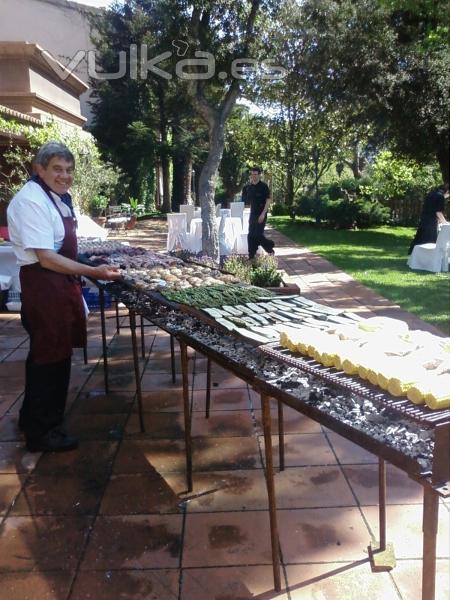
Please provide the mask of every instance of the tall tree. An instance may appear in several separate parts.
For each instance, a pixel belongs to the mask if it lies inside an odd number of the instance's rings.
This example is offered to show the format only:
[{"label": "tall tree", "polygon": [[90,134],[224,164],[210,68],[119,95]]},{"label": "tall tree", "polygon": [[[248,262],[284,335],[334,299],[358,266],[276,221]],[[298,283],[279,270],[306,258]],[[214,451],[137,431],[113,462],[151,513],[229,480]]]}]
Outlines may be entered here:
[{"label": "tall tree", "polygon": [[360,115],[372,124],[377,135],[399,153],[421,161],[428,161],[433,157],[438,161],[444,181],[449,180],[449,101],[448,92],[450,80],[449,25],[448,4],[442,0],[306,0],[301,7],[315,40],[315,52],[311,55],[309,79],[305,80],[310,96],[318,102],[332,103],[348,110],[350,127],[356,106]]}]

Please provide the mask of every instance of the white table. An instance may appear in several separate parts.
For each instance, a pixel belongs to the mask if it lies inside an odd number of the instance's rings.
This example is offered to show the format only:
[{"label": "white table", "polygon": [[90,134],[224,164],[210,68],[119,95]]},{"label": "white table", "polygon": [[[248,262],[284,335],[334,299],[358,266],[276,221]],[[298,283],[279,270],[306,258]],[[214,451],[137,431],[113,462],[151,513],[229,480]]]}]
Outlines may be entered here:
[{"label": "white table", "polygon": [[10,276],[12,277],[12,281],[11,290],[20,291],[19,268],[17,264],[16,258],[12,248],[12,245],[8,243],[3,243],[5,244],[0,245],[0,274]]},{"label": "white table", "polygon": [[[216,225],[218,230],[220,255],[229,255],[236,251],[238,241],[242,232],[242,220],[238,217],[231,217],[229,209],[222,209],[222,216],[216,218]],[[201,251],[202,247],[202,218],[194,218],[191,222],[190,231],[186,237],[185,248],[192,252],[197,253]]]}]

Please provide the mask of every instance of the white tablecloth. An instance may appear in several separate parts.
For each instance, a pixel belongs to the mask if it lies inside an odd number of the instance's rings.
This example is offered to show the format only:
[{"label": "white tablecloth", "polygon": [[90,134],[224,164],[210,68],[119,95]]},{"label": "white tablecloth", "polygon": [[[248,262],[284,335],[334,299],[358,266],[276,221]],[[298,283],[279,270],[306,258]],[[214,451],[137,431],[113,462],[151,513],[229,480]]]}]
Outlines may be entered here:
[{"label": "white tablecloth", "polygon": [[0,275],[7,275],[12,277],[12,282],[11,289],[16,291],[20,291],[19,270],[16,260],[16,258],[11,245],[9,244],[2,244],[0,247]]},{"label": "white tablecloth", "polygon": [[[228,211],[221,216],[216,218],[216,225],[218,230],[220,253],[222,255],[228,255],[236,252],[237,244],[242,232],[242,220],[238,217],[230,217],[228,209],[221,209]],[[191,252],[196,253],[200,252],[202,248],[202,218],[194,218],[191,222],[190,229],[185,242],[185,248]]]}]

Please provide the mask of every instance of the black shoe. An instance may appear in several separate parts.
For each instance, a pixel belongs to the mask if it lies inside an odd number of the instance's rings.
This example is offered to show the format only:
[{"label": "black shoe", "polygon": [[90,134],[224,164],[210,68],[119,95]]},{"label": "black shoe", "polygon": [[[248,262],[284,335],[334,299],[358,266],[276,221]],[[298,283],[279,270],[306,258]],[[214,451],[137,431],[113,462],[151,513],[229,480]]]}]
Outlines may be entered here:
[{"label": "black shoe", "polygon": [[29,452],[63,452],[73,450],[77,448],[79,443],[77,437],[70,436],[58,429],[52,429],[43,436],[39,438],[27,438],[26,447]]}]

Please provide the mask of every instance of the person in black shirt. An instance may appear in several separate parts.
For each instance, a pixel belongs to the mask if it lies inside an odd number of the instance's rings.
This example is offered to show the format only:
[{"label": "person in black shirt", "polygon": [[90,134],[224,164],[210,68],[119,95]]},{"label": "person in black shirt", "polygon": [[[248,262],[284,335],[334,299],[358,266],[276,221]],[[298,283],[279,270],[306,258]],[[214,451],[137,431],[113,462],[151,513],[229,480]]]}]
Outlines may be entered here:
[{"label": "person in black shirt", "polygon": [[273,250],[275,245],[273,241],[264,236],[264,230],[267,219],[267,214],[271,200],[269,188],[265,182],[261,181],[261,175],[262,171],[260,167],[253,167],[250,171],[250,182],[244,186],[242,193],[242,201],[250,205],[250,212],[248,238],[248,250],[249,258],[253,259],[260,245],[270,254],[274,254]]},{"label": "person in black shirt", "polygon": [[430,243],[436,243],[438,232],[438,224],[447,222],[444,215],[446,200],[449,196],[449,187],[447,183],[426,194],[418,228],[409,249],[408,254],[411,254],[415,245]]}]

